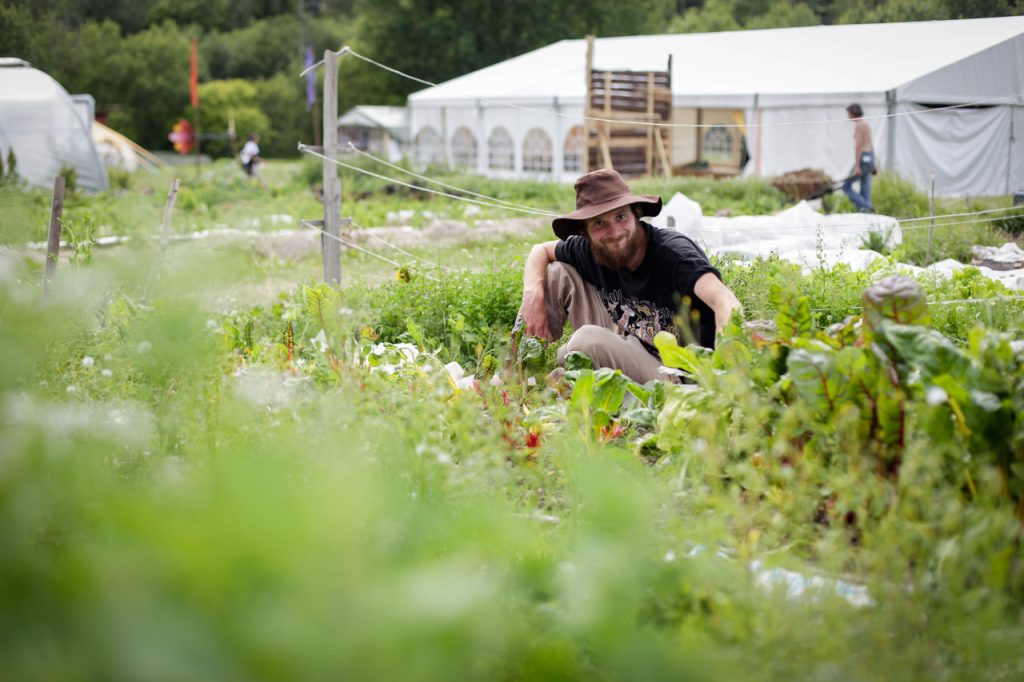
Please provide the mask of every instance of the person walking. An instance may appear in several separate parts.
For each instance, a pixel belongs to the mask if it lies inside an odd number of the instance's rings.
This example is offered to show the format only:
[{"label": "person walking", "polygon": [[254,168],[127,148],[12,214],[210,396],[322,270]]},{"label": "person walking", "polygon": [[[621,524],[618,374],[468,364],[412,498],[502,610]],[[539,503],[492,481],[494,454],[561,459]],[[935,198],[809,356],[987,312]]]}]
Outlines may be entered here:
[{"label": "person walking", "polygon": [[256,175],[256,167],[262,160],[259,155],[260,151],[258,144],[259,140],[259,136],[256,132],[249,135],[249,136],[239,155],[239,159],[246,174],[252,177]]},{"label": "person walking", "polygon": [[[855,163],[852,170],[842,186],[844,192],[861,213],[870,213],[874,212],[871,202],[871,183],[875,165],[875,159],[870,128],[863,118],[863,110],[859,104],[853,103],[846,108],[848,118],[854,122]],[[856,181],[859,186],[858,190],[854,190],[853,186]]]}]

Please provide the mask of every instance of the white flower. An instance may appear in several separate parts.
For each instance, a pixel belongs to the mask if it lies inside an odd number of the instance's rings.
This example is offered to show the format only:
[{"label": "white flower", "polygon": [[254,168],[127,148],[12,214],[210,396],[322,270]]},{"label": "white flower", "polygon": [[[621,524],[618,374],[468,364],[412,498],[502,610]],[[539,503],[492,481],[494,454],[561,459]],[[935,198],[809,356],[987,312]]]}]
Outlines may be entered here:
[{"label": "white flower", "polygon": [[214,330],[218,328],[217,322],[213,319],[208,319],[206,322],[206,328],[209,330]]},{"label": "white flower", "polygon": [[78,389],[75,385],[71,384],[66,387],[66,391],[68,394],[72,394],[76,393]]},{"label": "white flower", "polygon": [[101,371],[101,375],[105,378],[109,378],[113,376],[113,372],[109,369],[105,368]]},{"label": "white flower", "polygon": [[136,350],[140,353],[146,353],[150,351],[152,347],[151,343],[147,340],[142,340],[138,345]]},{"label": "white flower", "polygon": [[937,406],[948,402],[948,394],[943,388],[936,386],[930,386],[926,392],[926,402],[932,406]]},{"label": "white flower", "polygon": [[82,359],[82,366],[86,368],[91,368],[94,366],[95,362],[94,358],[91,356],[84,356]]}]

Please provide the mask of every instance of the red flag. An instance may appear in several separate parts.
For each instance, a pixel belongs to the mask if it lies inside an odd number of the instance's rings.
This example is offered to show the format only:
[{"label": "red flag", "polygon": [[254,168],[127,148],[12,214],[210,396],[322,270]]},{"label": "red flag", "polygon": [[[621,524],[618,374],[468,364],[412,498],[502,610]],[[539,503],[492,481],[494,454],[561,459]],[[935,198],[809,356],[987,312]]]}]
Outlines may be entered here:
[{"label": "red flag", "polygon": [[190,93],[191,103],[193,107],[198,107],[199,103],[198,92],[198,76],[197,53],[197,41],[194,37],[191,41],[190,64]]}]

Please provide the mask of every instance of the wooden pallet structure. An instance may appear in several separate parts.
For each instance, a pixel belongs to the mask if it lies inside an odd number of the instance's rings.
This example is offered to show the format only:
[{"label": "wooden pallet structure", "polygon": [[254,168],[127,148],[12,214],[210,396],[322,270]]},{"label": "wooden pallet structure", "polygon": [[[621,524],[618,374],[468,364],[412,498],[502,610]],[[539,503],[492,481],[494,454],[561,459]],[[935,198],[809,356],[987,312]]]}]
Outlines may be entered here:
[{"label": "wooden pallet structure", "polygon": [[660,173],[667,177],[671,176],[671,132],[669,128],[645,125],[649,123],[670,123],[672,118],[671,55],[666,71],[614,71],[593,69],[593,36],[587,36],[587,101],[584,137],[586,148],[584,156],[585,171],[601,168],[615,168],[625,177],[636,177]]}]

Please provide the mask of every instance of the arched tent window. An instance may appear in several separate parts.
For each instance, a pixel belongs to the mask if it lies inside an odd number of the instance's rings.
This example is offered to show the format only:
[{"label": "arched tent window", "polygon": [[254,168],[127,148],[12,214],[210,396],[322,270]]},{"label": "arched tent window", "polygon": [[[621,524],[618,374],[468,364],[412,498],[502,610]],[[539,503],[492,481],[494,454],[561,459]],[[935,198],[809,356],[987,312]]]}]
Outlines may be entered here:
[{"label": "arched tent window", "polygon": [[732,163],[734,156],[734,138],[730,130],[724,126],[717,125],[710,128],[704,133],[703,148],[703,156],[706,161],[713,163]]},{"label": "arched tent window", "polygon": [[512,137],[504,127],[497,127],[491,133],[488,139],[488,167],[493,170],[514,170],[514,145]]},{"label": "arched tent window", "polygon": [[552,169],[552,154],[553,148],[551,139],[546,132],[539,128],[532,128],[525,137],[523,144],[523,170],[531,172],[550,173]]},{"label": "arched tent window", "polygon": [[417,161],[422,165],[435,164],[443,163],[443,156],[440,137],[436,130],[429,126],[424,126],[417,134],[415,138],[415,153]]},{"label": "arched tent window", "polygon": [[582,170],[582,165],[584,146],[584,131],[582,126],[575,126],[570,130],[565,139],[564,148],[563,167],[565,171],[572,171],[577,172]]},{"label": "arched tent window", "polygon": [[462,168],[475,169],[477,164],[478,147],[476,138],[470,130],[464,126],[458,128],[455,132],[452,138],[452,158],[455,165]]}]

